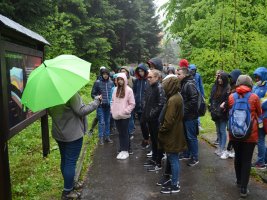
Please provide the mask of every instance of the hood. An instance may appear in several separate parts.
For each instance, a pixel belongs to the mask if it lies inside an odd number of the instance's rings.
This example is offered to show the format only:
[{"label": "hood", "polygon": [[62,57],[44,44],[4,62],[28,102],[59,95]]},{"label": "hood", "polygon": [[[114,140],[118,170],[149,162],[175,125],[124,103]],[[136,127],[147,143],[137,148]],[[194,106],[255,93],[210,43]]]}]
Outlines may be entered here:
[{"label": "hood", "polygon": [[259,67],[254,71],[253,75],[255,76],[255,75],[261,78],[259,79],[262,81],[263,81],[267,80],[267,69],[264,67]]},{"label": "hood", "polygon": [[189,70],[197,70],[197,66],[194,64],[190,64],[189,66]]},{"label": "hood", "polygon": [[[221,75],[220,76],[223,82],[223,88],[228,86],[229,83],[228,74],[224,72],[223,72],[219,74]],[[218,80],[216,80],[216,84],[218,85]]]},{"label": "hood", "polygon": [[[101,77],[104,82],[103,74],[106,73],[107,73],[110,78],[110,74],[108,69],[105,68],[101,70]],[[104,81],[110,80],[108,79]]]},{"label": "hood", "polygon": [[167,67],[167,74],[171,71],[174,75],[175,73],[175,67],[171,66]]},{"label": "hood", "polygon": [[127,77],[128,79],[130,75],[130,71],[128,66],[122,66],[119,71],[120,73],[122,69],[125,69],[128,73]]},{"label": "hood", "polygon": [[234,70],[230,72],[229,76],[232,80],[233,83],[237,83],[236,82],[238,78],[242,73],[241,70],[237,69],[234,69]]},{"label": "hood", "polygon": [[[135,76],[139,79],[146,78],[148,74],[148,70],[147,66],[143,63],[140,63],[136,69],[135,70]],[[140,69],[144,70],[145,74],[144,77],[140,77],[138,70]]]},{"label": "hood", "polygon": [[166,79],[162,82],[162,85],[165,92],[167,98],[169,98],[174,95],[178,93],[180,89],[180,82],[178,78],[176,77],[171,77]]},{"label": "hood", "polygon": [[155,64],[155,69],[160,70],[158,71],[162,71],[163,70],[163,66],[162,61],[160,58],[156,57],[151,59],[147,62],[148,65],[152,63],[154,66]]},{"label": "hood", "polygon": [[240,75],[237,80],[236,83],[236,85],[237,87],[242,85],[252,88],[253,86],[253,82],[250,76],[246,75]]},{"label": "hood", "polygon": [[124,86],[126,89],[128,82],[128,81],[125,73],[118,73],[117,76],[117,78],[123,78],[125,83],[124,82]]},{"label": "hood", "polygon": [[171,77],[178,77],[174,74],[170,74],[166,76],[165,76],[163,80],[163,81]]},{"label": "hood", "polygon": [[238,86],[236,89],[236,92],[239,94],[244,94],[251,91],[252,89],[249,87],[244,85],[240,85],[242,86]]}]

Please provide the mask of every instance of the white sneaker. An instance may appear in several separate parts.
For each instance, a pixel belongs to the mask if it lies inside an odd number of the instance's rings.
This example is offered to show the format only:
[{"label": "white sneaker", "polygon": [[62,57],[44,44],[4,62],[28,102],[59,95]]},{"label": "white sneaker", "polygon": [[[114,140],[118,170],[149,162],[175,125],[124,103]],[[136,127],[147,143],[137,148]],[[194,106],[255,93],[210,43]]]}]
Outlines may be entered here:
[{"label": "white sneaker", "polygon": [[121,158],[122,160],[123,152],[124,151],[121,151],[117,156],[116,158],[120,160]]},{"label": "white sneaker", "polygon": [[146,154],[147,158],[151,158],[152,156],[152,151],[150,151],[150,152]]},{"label": "white sneaker", "polygon": [[229,156],[229,152],[226,150],[227,151],[223,151],[220,157],[222,159],[227,159]]},{"label": "white sneaker", "polygon": [[235,158],[235,152],[231,151],[229,153],[229,157],[231,158]]},{"label": "white sneaker", "polygon": [[121,159],[123,159],[123,160],[128,158],[129,156],[129,155],[128,151],[122,151],[122,155]]},{"label": "white sneaker", "polygon": [[222,155],[222,151],[218,148],[219,149],[216,149],[214,153],[218,156],[221,156]]}]

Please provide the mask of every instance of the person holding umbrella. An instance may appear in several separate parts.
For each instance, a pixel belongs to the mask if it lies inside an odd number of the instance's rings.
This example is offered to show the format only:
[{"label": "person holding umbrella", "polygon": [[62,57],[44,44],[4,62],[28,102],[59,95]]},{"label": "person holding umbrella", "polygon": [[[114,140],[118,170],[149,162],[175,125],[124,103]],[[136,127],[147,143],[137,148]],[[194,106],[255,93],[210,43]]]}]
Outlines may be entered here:
[{"label": "person holding umbrella", "polygon": [[64,188],[62,194],[62,199],[77,198],[81,195],[73,189],[75,189],[74,180],[76,164],[81,150],[83,141],[83,137],[86,132],[87,124],[86,115],[96,110],[101,101],[102,96],[96,96],[93,102],[87,105],[83,103],[81,98],[77,92],[66,104],[55,106],[48,109],[49,114],[52,119],[52,135],[58,144],[60,152],[61,158],[61,164],[60,166],[64,181]]},{"label": "person holding umbrella", "polygon": [[81,98],[77,92],[89,82],[91,63],[81,59],[73,55],[61,55],[53,59],[46,60],[38,67],[32,71],[29,77],[21,99],[22,104],[33,112],[37,112],[48,108],[48,112],[52,119],[52,135],[56,142],[58,143],[61,157],[61,170],[64,180],[64,188],[62,194],[62,199],[74,199],[79,198],[80,194],[75,191],[74,177],[76,165],[81,149],[83,141],[83,137],[86,132],[87,124],[86,115],[87,115],[96,109],[102,100],[102,96],[96,96],[93,102],[87,105],[83,103]]}]

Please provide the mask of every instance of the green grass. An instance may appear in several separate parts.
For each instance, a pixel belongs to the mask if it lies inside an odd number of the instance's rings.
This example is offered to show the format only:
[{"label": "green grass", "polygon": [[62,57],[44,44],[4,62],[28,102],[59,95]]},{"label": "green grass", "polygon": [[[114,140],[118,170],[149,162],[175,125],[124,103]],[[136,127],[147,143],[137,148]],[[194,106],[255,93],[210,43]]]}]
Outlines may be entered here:
[{"label": "green grass", "polygon": [[[12,194],[12,198],[16,200],[23,200],[27,199],[31,200],[56,199],[60,199],[62,188],[63,190],[63,179],[60,170],[60,156],[58,147],[54,139],[50,135],[50,153],[47,158],[43,158],[42,153],[41,128],[40,121],[37,121],[22,131],[10,140],[8,145],[9,149],[10,170],[11,176]],[[85,159],[82,170],[80,179],[83,179],[86,174],[90,163],[92,162],[91,157],[96,146],[98,138],[95,133],[90,139],[86,135],[84,138],[84,143],[89,143],[88,149],[86,153]],[[89,81],[91,82],[79,92],[86,103],[91,102],[91,90],[93,81]],[[89,127],[90,125],[95,116],[95,112],[89,115]],[[49,129],[51,132],[51,120],[49,117]],[[90,79],[95,80],[94,74]]]},{"label": "green grass", "polygon": [[206,112],[205,116],[201,117],[200,120],[202,128],[204,128],[204,131],[201,131],[201,134],[215,134],[216,130],[215,132],[216,127],[215,129],[215,125],[214,121],[211,120],[211,117],[209,112]]}]

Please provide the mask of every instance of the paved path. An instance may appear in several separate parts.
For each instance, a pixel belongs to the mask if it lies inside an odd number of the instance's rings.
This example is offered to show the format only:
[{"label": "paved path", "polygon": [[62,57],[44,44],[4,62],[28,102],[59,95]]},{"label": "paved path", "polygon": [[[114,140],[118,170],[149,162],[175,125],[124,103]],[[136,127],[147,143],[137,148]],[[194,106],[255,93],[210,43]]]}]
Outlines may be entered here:
[{"label": "paved path", "polygon": [[[118,135],[112,136],[115,144],[106,144],[103,146],[99,146],[95,152],[93,163],[88,173],[88,176],[85,182],[85,187],[82,194],[82,199],[87,200],[107,200],[168,200],[172,200],[176,199],[185,200],[235,200],[239,199],[239,190],[235,184],[235,176],[233,168],[233,160],[220,160],[214,153],[214,148],[210,147],[204,140],[199,140],[200,158],[200,163],[194,167],[190,167],[186,166],[185,161],[181,161],[181,170],[180,179],[181,191],[177,194],[167,195],[160,194],[160,186],[156,186],[156,182],[160,177],[161,173],[147,172],[143,165],[145,159],[145,151],[140,148],[141,135],[138,130],[133,141],[133,146],[134,154],[129,159],[122,161],[116,160],[118,139]],[[267,200],[267,186],[259,183],[254,180],[250,180],[249,188],[250,194],[247,199],[250,200]]]}]

